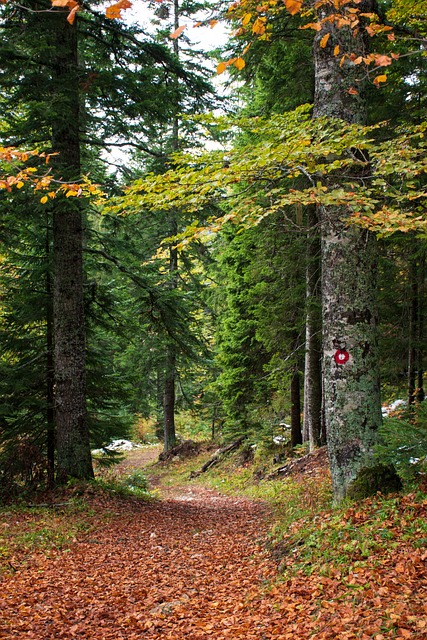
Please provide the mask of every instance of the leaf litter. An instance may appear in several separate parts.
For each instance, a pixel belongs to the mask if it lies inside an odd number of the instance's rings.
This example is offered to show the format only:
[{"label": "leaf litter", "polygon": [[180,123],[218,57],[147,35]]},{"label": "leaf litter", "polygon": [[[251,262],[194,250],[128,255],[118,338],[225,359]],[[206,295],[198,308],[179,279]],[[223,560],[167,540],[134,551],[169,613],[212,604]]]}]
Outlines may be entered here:
[{"label": "leaf litter", "polygon": [[[72,639],[101,640],[124,639],[218,640],[237,639],[325,640],[335,638],[342,640],[400,638],[427,639],[427,551],[425,547],[417,548],[403,536],[399,544],[385,548],[345,574],[332,565],[323,573],[281,575],[277,569],[277,561],[268,549],[267,539],[273,521],[266,505],[241,498],[223,496],[212,490],[193,485],[161,501],[146,502],[130,499],[92,495],[96,517],[90,532],[77,534],[70,548],[50,550],[49,554],[35,552],[25,565],[2,577],[0,609],[0,638]],[[427,516],[427,504],[426,500],[416,504],[418,518]],[[402,514],[405,507],[415,509],[410,496],[402,498]],[[354,520],[367,518],[361,509],[350,511]]]}]

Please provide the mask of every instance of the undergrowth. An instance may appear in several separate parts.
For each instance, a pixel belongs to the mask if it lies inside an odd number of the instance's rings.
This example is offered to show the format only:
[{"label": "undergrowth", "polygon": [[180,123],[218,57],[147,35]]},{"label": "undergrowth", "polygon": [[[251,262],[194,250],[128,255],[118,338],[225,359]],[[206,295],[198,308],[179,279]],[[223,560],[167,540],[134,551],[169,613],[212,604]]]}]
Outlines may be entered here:
[{"label": "undergrowth", "polygon": [[141,469],[134,469],[129,473],[120,475],[114,470],[105,473],[97,478],[95,485],[113,496],[124,496],[122,497],[133,496],[145,500],[149,500],[153,497],[149,490],[147,477]]}]

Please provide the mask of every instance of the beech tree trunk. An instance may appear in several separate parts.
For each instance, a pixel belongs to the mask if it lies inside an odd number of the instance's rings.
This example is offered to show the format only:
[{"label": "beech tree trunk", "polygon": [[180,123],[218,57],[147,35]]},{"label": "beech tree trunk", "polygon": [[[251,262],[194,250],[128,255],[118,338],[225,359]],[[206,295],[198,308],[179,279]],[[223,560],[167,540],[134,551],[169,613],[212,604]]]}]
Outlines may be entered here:
[{"label": "beech tree trunk", "polygon": [[[377,439],[377,430],[381,422],[381,411],[376,332],[377,321],[376,280],[377,246],[372,233],[347,223],[350,212],[345,206],[319,207],[321,225],[324,406],[330,464],[335,500],[342,499],[362,469],[374,466],[373,446]],[[314,117],[326,116],[339,118],[350,123],[365,123],[365,107],[361,97],[362,65],[355,66],[349,59],[340,67],[340,56],[333,55],[336,44],[357,56],[367,54],[366,35],[362,27],[354,34],[345,28],[339,28],[329,21],[316,36],[314,48],[315,58],[315,94]],[[374,3],[370,0],[347,4],[364,12],[372,12]],[[318,10],[322,19],[335,10],[333,6],[325,6]],[[328,179],[328,186],[338,185],[343,176],[336,175]],[[326,33],[331,34],[327,43],[323,48],[319,42]],[[357,87],[357,93],[348,91]]]},{"label": "beech tree trunk", "polygon": [[311,451],[325,443],[322,432],[322,403],[321,338],[320,263],[320,245],[319,222],[314,207],[309,207],[307,215],[306,283],[306,329],[305,352],[304,387],[304,418],[303,427],[304,441],[308,440]]},{"label": "beech tree trunk", "polygon": [[[59,196],[53,203],[53,259],[54,281],[53,291],[54,343],[55,411],[57,446],[57,481],[63,483],[71,477],[85,479],[93,477],[93,472],[86,415],[86,379],[85,328],[83,290],[83,261],[82,256],[83,240],[82,207],[80,199],[75,197],[67,198]],[[54,56],[54,101],[55,111],[52,121],[52,148],[58,155],[54,158],[55,174],[65,181],[74,181],[80,178],[79,107],[79,87],[77,49],[77,27],[67,22],[68,9],[59,9],[52,12],[51,16],[55,49]]]}]

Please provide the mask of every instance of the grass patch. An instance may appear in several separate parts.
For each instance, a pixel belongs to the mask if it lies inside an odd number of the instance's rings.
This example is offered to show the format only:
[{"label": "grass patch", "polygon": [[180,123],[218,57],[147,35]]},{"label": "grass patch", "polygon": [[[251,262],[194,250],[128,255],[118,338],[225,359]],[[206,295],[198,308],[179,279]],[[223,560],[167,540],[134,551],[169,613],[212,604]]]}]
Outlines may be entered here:
[{"label": "grass patch", "polygon": [[76,536],[91,530],[94,511],[85,501],[78,497],[76,498],[68,498],[66,504],[60,504],[49,506],[36,506],[18,505],[8,506],[0,509],[0,574],[14,570],[23,565],[31,554],[42,551],[47,554],[53,549],[61,549],[70,545],[76,540]]}]

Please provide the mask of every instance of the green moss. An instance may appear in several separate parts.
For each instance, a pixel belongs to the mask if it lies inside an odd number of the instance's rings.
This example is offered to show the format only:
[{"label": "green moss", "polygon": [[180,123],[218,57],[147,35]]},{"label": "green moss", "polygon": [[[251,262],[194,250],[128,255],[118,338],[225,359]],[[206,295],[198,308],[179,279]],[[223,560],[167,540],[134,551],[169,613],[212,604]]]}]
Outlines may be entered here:
[{"label": "green moss", "polygon": [[356,500],[360,500],[380,492],[384,494],[401,491],[402,487],[402,483],[393,466],[387,465],[379,464],[375,466],[362,468],[355,479],[351,483],[347,491],[347,497]]}]

